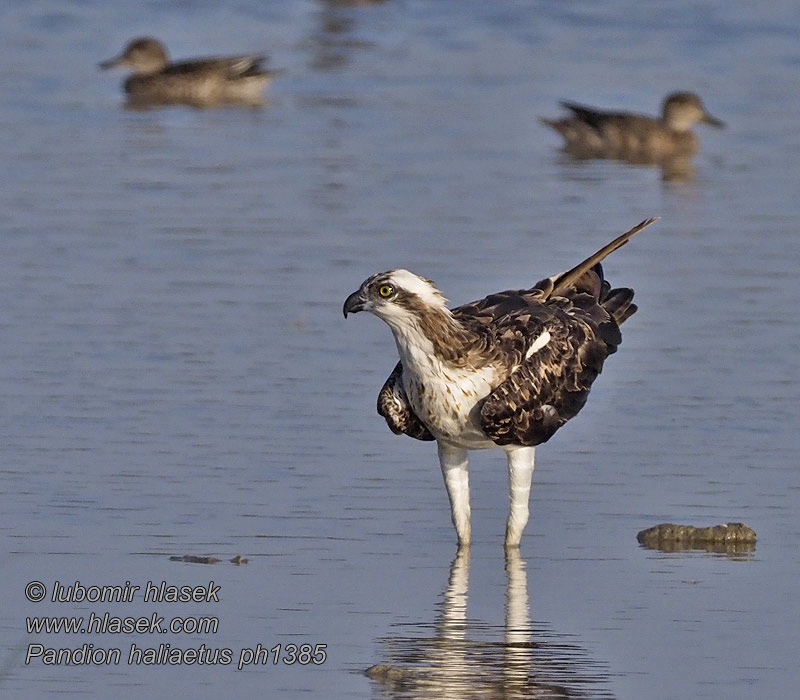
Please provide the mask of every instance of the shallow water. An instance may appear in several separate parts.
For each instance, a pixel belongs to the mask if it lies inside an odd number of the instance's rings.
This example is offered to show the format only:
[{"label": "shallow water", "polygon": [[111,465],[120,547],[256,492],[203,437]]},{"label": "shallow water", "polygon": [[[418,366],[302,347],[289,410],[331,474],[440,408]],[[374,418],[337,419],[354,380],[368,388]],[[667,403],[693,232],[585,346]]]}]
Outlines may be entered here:
[{"label": "shallow water", "polygon": [[[659,8],[624,2],[579,5],[389,2],[353,9],[320,2],[266,3],[65,3],[46,0],[0,9],[0,62],[6,87],[0,106],[0,329],[3,604],[0,608],[0,684],[4,697],[142,698],[191,693],[193,697],[465,697],[790,698],[797,684],[800,477],[796,467],[800,313],[792,298],[799,261],[797,102],[799,8],[788,2],[750,8]],[[650,214],[663,219],[607,262],[609,279],[636,288],[640,312],[625,325],[625,343],[609,361],[584,412],[538,452],[530,522],[519,559],[505,560],[502,545],[506,500],[503,455],[483,452],[473,456],[473,544],[468,561],[458,556],[432,445],[394,437],[373,410],[378,389],[395,362],[389,331],[372,317],[341,318],[341,301],[372,271],[404,266],[433,278],[455,303],[531,282],[567,267]],[[536,117],[556,115],[560,98],[654,112],[665,92],[695,89],[729,129],[700,131],[702,148],[688,182],[665,181],[657,170],[609,162],[571,162]],[[178,56],[268,49],[275,67],[285,68],[263,109],[125,111],[116,75],[100,74],[95,65],[141,33],[157,33]],[[25,616],[91,614],[217,617],[216,634],[26,634]],[[220,585],[220,601],[99,603],[29,603],[23,591],[29,581],[91,585]],[[746,521],[760,535],[753,553],[659,552],[638,547],[636,531],[665,520],[706,525]],[[232,650],[230,665],[128,665],[130,645]],[[121,648],[123,662],[107,666],[24,665],[29,643],[55,648]],[[325,663],[286,663],[286,644],[327,645]],[[279,661],[236,669],[241,651],[283,647]],[[169,561],[183,554],[216,556],[214,566]]]}]

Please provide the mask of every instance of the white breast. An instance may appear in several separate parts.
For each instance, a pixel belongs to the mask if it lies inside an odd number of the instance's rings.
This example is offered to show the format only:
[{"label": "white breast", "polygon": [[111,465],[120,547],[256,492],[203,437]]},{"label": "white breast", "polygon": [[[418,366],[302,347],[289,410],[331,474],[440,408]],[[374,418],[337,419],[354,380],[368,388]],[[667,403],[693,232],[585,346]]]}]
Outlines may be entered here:
[{"label": "white breast", "polygon": [[414,411],[436,437],[460,447],[475,449],[495,446],[481,430],[473,412],[477,403],[486,397],[494,389],[495,371],[491,368],[472,370],[439,365],[438,370],[420,376],[404,368],[403,381],[405,390]]},{"label": "white breast", "polygon": [[473,414],[476,404],[490,394],[499,382],[494,369],[490,367],[480,369],[458,368],[441,361],[431,342],[420,329],[412,315],[402,318],[403,310],[399,308],[390,322],[403,368],[403,386],[413,410],[435,437],[454,445],[470,449],[494,447],[494,443],[484,435]]}]

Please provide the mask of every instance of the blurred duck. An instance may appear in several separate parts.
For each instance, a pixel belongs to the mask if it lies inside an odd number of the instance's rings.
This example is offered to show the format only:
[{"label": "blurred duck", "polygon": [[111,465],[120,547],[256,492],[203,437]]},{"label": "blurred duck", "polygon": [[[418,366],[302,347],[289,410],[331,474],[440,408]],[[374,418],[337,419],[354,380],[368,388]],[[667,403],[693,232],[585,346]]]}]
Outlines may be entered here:
[{"label": "blurred duck", "polygon": [[697,137],[692,130],[693,125],[699,122],[722,128],[725,124],[708,113],[697,95],[687,92],[676,92],[667,96],[664,101],[660,118],[622,112],[605,111],[568,102],[561,102],[562,106],[572,112],[571,116],[558,120],[540,119],[543,123],[559,132],[565,140],[564,150],[577,157],[618,159],[638,163],[660,163],[672,159],[691,156],[697,151],[699,144]]},{"label": "blurred duck", "polygon": [[119,56],[98,64],[103,70],[119,66],[129,67],[133,73],[124,81],[124,90],[132,104],[182,104],[205,107],[228,103],[257,104],[261,102],[263,91],[276,73],[263,67],[267,56],[257,54],[240,56],[203,58],[171,63],[164,44],[153,38],[145,37],[132,40]]}]

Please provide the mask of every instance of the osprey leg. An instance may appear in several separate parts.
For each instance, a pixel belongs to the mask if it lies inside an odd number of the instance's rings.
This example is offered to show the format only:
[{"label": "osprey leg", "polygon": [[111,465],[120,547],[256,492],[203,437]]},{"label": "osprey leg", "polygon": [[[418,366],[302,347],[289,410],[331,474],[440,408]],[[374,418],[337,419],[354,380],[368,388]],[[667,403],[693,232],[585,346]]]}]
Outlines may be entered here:
[{"label": "osprey leg", "polygon": [[451,507],[451,517],[457,533],[459,545],[468,545],[470,541],[470,515],[469,492],[468,458],[466,449],[457,448],[438,441],[438,451],[440,463]]},{"label": "osprey leg", "polygon": [[523,531],[528,521],[529,515],[529,497],[534,466],[535,447],[526,447],[510,446],[505,448],[508,460],[508,471],[510,508],[505,537],[505,546],[519,546]]}]

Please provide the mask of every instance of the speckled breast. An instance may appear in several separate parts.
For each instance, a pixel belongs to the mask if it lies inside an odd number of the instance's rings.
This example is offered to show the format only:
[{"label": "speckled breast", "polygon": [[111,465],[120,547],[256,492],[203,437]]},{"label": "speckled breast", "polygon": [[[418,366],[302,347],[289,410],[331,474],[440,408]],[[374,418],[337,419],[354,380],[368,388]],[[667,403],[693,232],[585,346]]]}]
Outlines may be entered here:
[{"label": "speckled breast", "polygon": [[467,449],[480,449],[494,446],[494,444],[480,429],[476,415],[479,403],[493,390],[492,381],[494,373],[486,369],[474,371],[459,369],[446,369],[439,375],[422,378],[404,370],[403,379],[404,388],[414,411],[436,438]]}]

